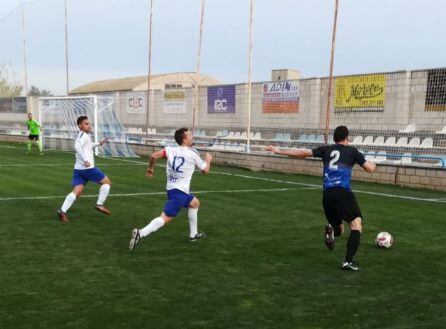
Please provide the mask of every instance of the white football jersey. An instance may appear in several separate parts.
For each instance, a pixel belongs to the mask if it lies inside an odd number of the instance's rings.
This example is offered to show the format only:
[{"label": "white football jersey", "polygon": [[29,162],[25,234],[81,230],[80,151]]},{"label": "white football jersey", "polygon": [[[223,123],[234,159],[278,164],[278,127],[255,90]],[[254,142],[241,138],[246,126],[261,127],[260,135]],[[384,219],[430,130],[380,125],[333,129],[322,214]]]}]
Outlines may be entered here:
[{"label": "white football jersey", "polygon": [[[78,136],[75,142],[76,159],[75,163],[74,168],[75,169],[81,170],[94,168],[94,156],[93,149],[99,145],[98,143],[92,143],[90,135],[86,133],[81,131]],[[84,163],[84,161],[88,161],[91,165],[87,168]]]},{"label": "white football jersey", "polygon": [[200,158],[199,153],[195,149],[183,146],[177,147],[165,147],[165,151],[167,159],[166,167],[167,183],[166,189],[168,190],[177,189],[189,194],[190,188],[190,184],[196,165],[201,171],[206,168],[207,164],[204,160]]}]

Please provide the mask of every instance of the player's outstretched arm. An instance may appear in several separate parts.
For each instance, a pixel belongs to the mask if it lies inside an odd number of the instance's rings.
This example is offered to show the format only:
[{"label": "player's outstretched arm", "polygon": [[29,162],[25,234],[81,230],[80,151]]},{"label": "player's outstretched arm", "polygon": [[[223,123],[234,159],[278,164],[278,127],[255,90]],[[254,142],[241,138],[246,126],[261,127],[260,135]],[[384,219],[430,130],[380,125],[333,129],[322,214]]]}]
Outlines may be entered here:
[{"label": "player's outstretched arm", "polygon": [[311,150],[303,149],[280,149],[276,147],[270,145],[265,148],[266,151],[269,151],[275,154],[282,155],[299,158],[300,159],[313,156],[313,154]]},{"label": "player's outstretched arm", "polygon": [[376,168],[376,164],[370,161],[366,161],[363,165],[362,167],[365,171],[369,173],[373,173],[374,172]]},{"label": "player's outstretched arm", "polygon": [[209,173],[211,167],[211,163],[213,158],[211,154],[210,153],[206,153],[204,159],[205,163],[206,161],[206,167],[201,171],[205,174]]},{"label": "player's outstretched arm", "polygon": [[108,138],[103,138],[100,142],[96,143],[93,144],[93,148],[96,148],[103,145],[103,144],[108,142]]},{"label": "player's outstretched arm", "polygon": [[166,154],[164,148],[163,150],[157,151],[151,154],[149,165],[146,172],[146,176],[149,177],[153,177],[154,173],[154,167],[156,163],[157,159],[161,158],[166,157]]}]

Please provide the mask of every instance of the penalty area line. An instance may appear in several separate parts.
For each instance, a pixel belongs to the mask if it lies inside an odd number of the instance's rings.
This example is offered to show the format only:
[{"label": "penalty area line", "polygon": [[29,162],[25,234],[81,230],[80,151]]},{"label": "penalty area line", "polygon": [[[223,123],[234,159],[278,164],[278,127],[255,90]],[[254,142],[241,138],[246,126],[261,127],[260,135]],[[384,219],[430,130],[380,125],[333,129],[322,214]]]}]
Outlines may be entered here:
[{"label": "penalty area line", "polygon": [[[27,163],[29,164],[0,164],[0,167],[51,167],[56,167],[61,166],[72,167],[73,163],[64,164],[62,163],[56,164],[58,163],[52,164],[31,164]],[[128,164],[124,163],[120,164],[116,163],[95,163],[95,167],[120,166],[140,166],[143,164]]]},{"label": "penalty area line", "polygon": [[[196,194],[207,194],[216,193],[214,194],[223,193],[242,193],[265,192],[282,192],[298,190],[303,190],[312,189],[314,188],[307,188],[287,188],[265,189],[243,189],[221,190],[214,190],[194,191],[191,193]],[[66,197],[66,195],[61,195],[57,196],[34,196],[12,197],[6,197],[0,198],[0,201],[32,200],[58,199]],[[165,195],[167,191],[162,191],[160,192],[152,192],[130,193],[126,193],[110,194],[109,197],[125,197],[140,196],[161,195]],[[81,198],[97,198],[98,194],[90,194],[88,195],[82,195]]]}]

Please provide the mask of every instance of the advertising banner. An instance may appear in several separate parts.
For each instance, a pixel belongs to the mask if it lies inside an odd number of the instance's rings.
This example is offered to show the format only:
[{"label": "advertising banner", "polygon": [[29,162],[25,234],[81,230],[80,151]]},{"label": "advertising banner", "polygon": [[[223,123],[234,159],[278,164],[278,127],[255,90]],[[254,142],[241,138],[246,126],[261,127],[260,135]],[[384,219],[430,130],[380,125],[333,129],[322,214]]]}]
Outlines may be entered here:
[{"label": "advertising banner", "polygon": [[146,112],[146,97],[145,93],[141,92],[135,92],[133,93],[127,93],[126,98],[127,96],[127,113],[136,114],[141,114]]},{"label": "advertising banner", "polygon": [[226,85],[224,86],[214,86],[208,87],[207,95],[208,113],[235,113],[235,85]]},{"label": "advertising banner", "polygon": [[165,91],[164,94],[164,101],[163,112],[167,114],[185,114],[186,112],[186,104],[185,100],[186,100],[185,92],[176,90],[177,91]]},{"label": "advertising banner", "polygon": [[426,96],[425,103],[425,111],[446,111],[446,68],[429,70],[428,69],[427,86]]},{"label": "advertising banner", "polygon": [[340,77],[335,79],[335,111],[350,110],[359,110],[380,111],[384,111],[386,81],[385,74],[375,74],[371,75]]},{"label": "advertising banner", "polygon": [[263,113],[299,113],[299,86],[298,81],[279,81],[277,82],[263,83],[262,110]]}]

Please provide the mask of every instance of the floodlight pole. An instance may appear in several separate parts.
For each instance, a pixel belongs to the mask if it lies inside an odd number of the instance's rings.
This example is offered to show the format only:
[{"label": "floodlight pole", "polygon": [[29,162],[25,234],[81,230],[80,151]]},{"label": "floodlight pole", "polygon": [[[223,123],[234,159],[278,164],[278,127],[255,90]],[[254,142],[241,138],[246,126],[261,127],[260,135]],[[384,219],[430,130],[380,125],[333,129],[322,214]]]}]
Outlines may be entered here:
[{"label": "floodlight pole", "polygon": [[330,121],[330,112],[332,92],[333,71],[334,63],[334,56],[336,36],[337,18],[338,14],[338,10],[339,0],[336,0],[335,6],[335,10],[333,27],[332,40],[330,60],[330,69],[328,85],[327,105],[326,112],[326,125],[325,129],[324,138],[325,144],[328,144],[329,133]]},{"label": "floodlight pole", "polygon": [[149,0],[149,12],[148,33],[148,64],[147,85],[146,107],[146,117],[145,134],[148,135],[149,119],[150,97],[150,92],[151,72],[151,68],[152,46],[152,27],[153,5],[153,1],[155,0]]},{"label": "floodlight pole", "polygon": [[69,93],[69,63],[68,44],[68,17],[67,4],[67,0],[64,1],[65,4],[64,13],[65,37],[65,55],[66,83],[66,94],[68,97]]},{"label": "floodlight pole", "polygon": [[250,150],[250,142],[251,122],[252,100],[251,101],[252,95],[252,66],[253,44],[253,0],[249,0],[250,6],[249,34],[249,40],[248,63],[248,80],[247,89],[248,115],[247,138],[247,148],[246,150],[249,154]]},{"label": "floodlight pole", "polygon": [[22,29],[23,45],[23,49],[24,69],[24,76],[25,82],[24,80],[25,97],[27,96],[28,92],[28,83],[27,68],[27,64],[26,45],[26,39],[25,20],[24,5],[22,1],[21,5],[22,21]]},{"label": "floodlight pole", "polygon": [[204,22],[205,6],[205,0],[202,0],[201,7],[200,25],[198,45],[197,54],[196,68],[195,73],[195,84],[194,88],[195,92],[193,104],[192,125],[192,131],[194,132],[196,124],[196,118],[198,109],[199,101],[199,78],[201,57],[202,39]]}]

